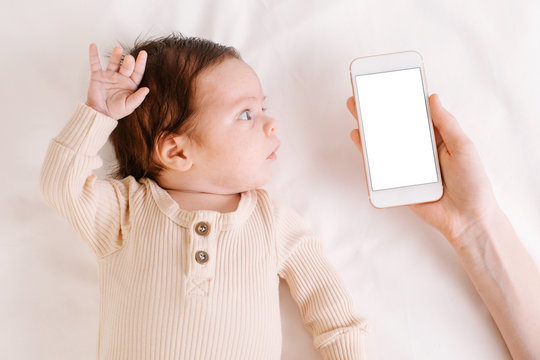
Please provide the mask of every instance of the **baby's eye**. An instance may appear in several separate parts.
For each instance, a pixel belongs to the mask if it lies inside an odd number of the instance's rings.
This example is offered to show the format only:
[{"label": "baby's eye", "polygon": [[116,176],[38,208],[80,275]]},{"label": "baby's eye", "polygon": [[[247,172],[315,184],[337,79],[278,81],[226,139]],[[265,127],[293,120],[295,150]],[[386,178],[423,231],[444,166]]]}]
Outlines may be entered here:
[{"label": "baby's eye", "polygon": [[244,120],[251,120],[252,118],[249,112],[249,111],[245,110],[247,111],[242,112],[239,116],[238,118]]}]

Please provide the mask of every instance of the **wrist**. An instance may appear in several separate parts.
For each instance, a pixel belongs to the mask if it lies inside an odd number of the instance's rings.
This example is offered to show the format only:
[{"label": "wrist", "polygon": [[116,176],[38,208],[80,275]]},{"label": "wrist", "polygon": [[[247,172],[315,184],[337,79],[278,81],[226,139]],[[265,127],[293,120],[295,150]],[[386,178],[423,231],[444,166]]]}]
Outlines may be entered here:
[{"label": "wrist", "polygon": [[118,120],[113,118],[108,114],[108,112],[104,110],[87,100],[84,104],[88,107],[97,112],[103,115],[113,119],[114,120]]},{"label": "wrist", "polygon": [[496,204],[483,212],[482,216],[479,216],[473,219],[465,218],[463,220],[464,225],[461,230],[447,237],[450,242],[456,251],[461,254],[469,254],[477,252],[477,250],[485,245],[486,241],[492,241],[497,233],[498,235],[504,231],[501,227],[506,227],[511,226],[506,216],[497,204]]},{"label": "wrist", "polygon": [[87,99],[87,102],[86,100],[85,105],[102,114],[106,116],[110,117],[107,111],[101,107],[97,105],[96,104],[96,103]]}]

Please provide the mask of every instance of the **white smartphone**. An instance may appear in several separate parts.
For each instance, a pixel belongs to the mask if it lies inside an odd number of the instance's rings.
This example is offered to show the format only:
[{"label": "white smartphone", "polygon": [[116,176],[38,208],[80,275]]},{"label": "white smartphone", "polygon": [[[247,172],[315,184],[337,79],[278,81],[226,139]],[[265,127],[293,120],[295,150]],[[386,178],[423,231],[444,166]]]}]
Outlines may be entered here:
[{"label": "white smartphone", "polygon": [[416,51],[401,52],[356,58],[350,63],[350,73],[354,96],[362,145],[362,154],[370,203],[377,208],[384,208],[436,201],[442,197],[443,189],[436,142],[429,106],[427,85],[425,77],[422,56]]}]

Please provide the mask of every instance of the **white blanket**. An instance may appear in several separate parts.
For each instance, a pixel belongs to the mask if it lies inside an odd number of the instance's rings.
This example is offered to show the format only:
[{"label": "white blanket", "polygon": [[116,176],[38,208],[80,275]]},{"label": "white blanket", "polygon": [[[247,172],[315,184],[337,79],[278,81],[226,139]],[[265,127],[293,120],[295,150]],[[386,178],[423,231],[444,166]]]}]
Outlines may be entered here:
[{"label": "white blanket", "polygon": [[[348,66],[354,57],[415,49],[423,55],[429,92],[439,94],[444,106],[453,113],[478,148],[500,204],[535,261],[540,264],[540,146],[539,100],[540,96],[540,5],[539,1],[417,0],[331,0],[144,1],[140,0],[48,1],[33,0],[2,5],[1,20],[2,47],[0,92],[3,114],[0,155],[3,167],[1,202],[2,236],[0,242],[0,357],[4,359],[94,359],[97,342],[99,300],[97,264],[90,250],[64,220],[42,202],[38,188],[39,172],[49,140],[61,130],[79,101],[85,101],[89,74],[87,55],[89,42],[97,42],[102,54],[120,42],[131,44],[139,34],[144,37],[179,31],[189,36],[199,36],[236,47],[259,75],[267,98],[268,112],[279,120],[278,134],[282,141],[272,182],[266,186],[273,196],[293,206],[320,237],[331,260],[352,294],[358,313],[370,320],[371,330],[366,342],[369,359],[507,359],[511,358],[493,321],[447,240],[406,208],[379,210],[369,206],[361,157],[349,138],[349,131],[357,125],[344,103],[351,94]],[[303,327],[298,310],[286,285],[282,285],[283,359],[319,359],[308,333]],[[113,159],[109,147],[101,152],[106,161]]]}]

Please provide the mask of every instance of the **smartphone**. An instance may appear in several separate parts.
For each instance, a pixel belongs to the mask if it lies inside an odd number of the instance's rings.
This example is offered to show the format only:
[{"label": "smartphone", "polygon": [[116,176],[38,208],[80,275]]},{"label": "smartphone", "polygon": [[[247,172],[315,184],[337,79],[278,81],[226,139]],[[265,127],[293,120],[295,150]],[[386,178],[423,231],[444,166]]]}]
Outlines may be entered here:
[{"label": "smartphone", "polygon": [[370,203],[377,208],[384,208],[436,201],[442,197],[443,189],[437,149],[429,106],[427,86],[422,57],[416,50],[355,58],[350,65],[350,74],[356,107],[359,131],[361,136],[363,160]]}]

